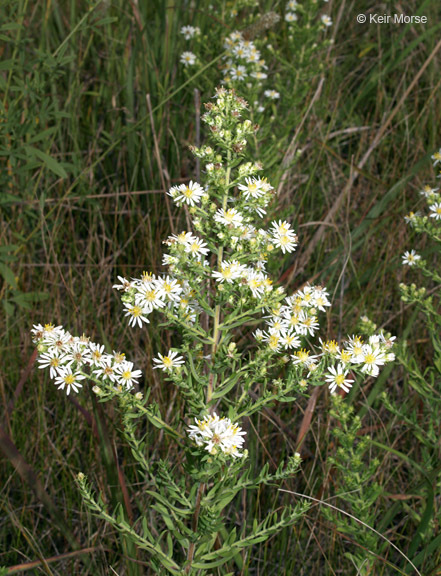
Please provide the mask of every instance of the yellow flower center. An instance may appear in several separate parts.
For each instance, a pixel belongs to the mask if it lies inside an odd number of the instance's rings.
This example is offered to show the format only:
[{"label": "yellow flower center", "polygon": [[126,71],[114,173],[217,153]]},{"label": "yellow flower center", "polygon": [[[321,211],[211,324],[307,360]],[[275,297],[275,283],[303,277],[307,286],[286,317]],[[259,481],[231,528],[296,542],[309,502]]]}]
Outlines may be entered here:
[{"label": "yellow flower center", "polygon": [[340,357],[341,360],[346,363],[349,362],[351,358],[351,354],[347,351],[342,351]]},{"label": "yellow flower center", "polygon": [[340,387],[344,382],[345,377],[344,376],[343,374],[338,374],[335,378],[335,383]]},{"label": "yellow flower center", "polygon": [[[142,308],[138,306],[133,306],[131,310],[130,309],[131,314],[135,317],[138,317],[142,315]],[[99,353],[99,357],[101,356]]]},{"label": "yellow flower center", "polygon": [[145,297],[147,301],[152,302],[156,299],[156,293],[154,290],[150,290],[145,293]]}]

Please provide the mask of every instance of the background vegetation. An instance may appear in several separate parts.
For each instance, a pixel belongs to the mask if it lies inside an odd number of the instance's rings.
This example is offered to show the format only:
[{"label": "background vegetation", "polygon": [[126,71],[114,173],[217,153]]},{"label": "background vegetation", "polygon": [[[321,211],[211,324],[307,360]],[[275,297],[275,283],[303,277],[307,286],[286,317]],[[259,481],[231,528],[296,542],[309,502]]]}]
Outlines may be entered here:
[{"label": "background vegetation", "polygon": [[[186,148],[201,141],[199,119],[202,108],[222,78],[222,46],[225,33],[248,28],[271,10],[281,15],[279,22],[253,32],[268,66],[265,88],[275,88],[281,96],[255,116],[261,127],[254,148],[278,194],[269,216],[292,221],[301,241],[297,252],[280,260],[273,272],[290,293],[308,282],[325,284],[333,295],[333,307],[327,318],[327,336],[335,339],[354,332],[360,316],[364,314],[408,344],[412,360],[424,376],[433,354],[424,317],[400,301],[399,283],[411,278],[401,264],[401,253],[416,245],[402,217],[421,203],[418,191],[436,180],[430,157],[440,146],[440,5],[437,0],[407,1],[396,5],[359,1],[301,2],[305,12],[291,38],[283,4],[239,2],[134,1],[3,0],[0,10],[0,202],[1,392],[0,449],[0,565],[9,567],[7,574],[25,570],[37,574],[148,574],[148,559],[121,546],[118,536],[84,511],[72,475],[83,470],[114,504],[120,500],[133,517],[144,483],[119,439],[110,405],[103,411],[90,394],[67,400],[34,365],[35,357],[29,331],[33,323],[54,322],[78,334],[84,332],[115,350],[126,350],[143,372],[167,418],[180,411],[179,399],[150,368],[154,350],[168,347],[170,336],[153,327],[139,333],[129,329],[112,288],[117,275],[133,276],[143,270],[161,271],[161,240],[173,230],[185,229],[185,217],[166,206],[167,187],[197,177],[200,169]],[[318,500],[302,522],[236,564],[237,574],[416,574],[404,553],[423,574],[441,574],[439,409],[440,389],[434,382],[429,396],[415,385],[411,369],[396,364],[334,406],[325,387],[315,389],[309,400],[299,399],[294,413],[279,405],[252,426],[260,432],[249,448],[256,456],[256,468],[301,451],[303,473],[283,488]],[[231,512],[231,522],[244,523],[298,497],[269,488],[254,503],[245,501]],[[361,25],[355,15],[393,10],[428,16],[427,25]],[[202,35],[191,47],[179,31],[186,23],[201,27]],[[196,66],[185,68],[178,59],[189,48],[200,58]],[[334,26],[317,28],[311,15],[330,14]],[[435,267],[436,254],[420,240],[418,247]],[[160,438],[152,447],[152,457],[171,449]]]}]

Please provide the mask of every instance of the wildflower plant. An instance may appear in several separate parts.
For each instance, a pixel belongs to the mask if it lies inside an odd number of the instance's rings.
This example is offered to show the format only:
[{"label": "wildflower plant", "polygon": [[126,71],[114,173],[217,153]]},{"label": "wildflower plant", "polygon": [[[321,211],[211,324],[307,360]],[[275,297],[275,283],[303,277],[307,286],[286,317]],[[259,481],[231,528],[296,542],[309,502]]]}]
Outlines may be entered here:
[{"label": "wildflower plant", "polygon": [[[228,88],[237,90],[250,102],[250,112],[259,122],[265,116],[267,125],[274,121],[278,108],[287,117],[296,99],[296,105],[300,105],[311,85],[311,80],[323,65],[321,52],[330,45],[328,29],[332,24],[326,1],[306,0],[299,2],[291,0],[268,12],[263,12],[258,3],[253,0],[234,2],[234,7],[230,8],[223,2],[215,2],[212,7],[217,16],[215,23],[210,20],[209,30],[192,25],[182,26],[180,32],[185,50],[180,57],[180,64],[188,74],[193,74],[198,66],[202,67],[219,56],[220,60],[216,68],[216,81]],[[279,41],[286,42],[290,57],[289,62],[279,57]]]},{"label": "wildflower plant", "polygon": [[[119,278],[114,287],[121,296],[123,317],[134,330],[149,330],[153,318],[161,317],[161,327],[172,336],[173,346],[146,360],[163,373],[164,385],[176,387],[182,396],[183,414],[166,419],[161,405],[149,400],[149,387],[144,394],[136,392],[142,373],[120,353],[107,354],[102,346],[71,336],[60,327],[34,327],[34,337],[40,353],[40,366],[48,367],[56,385],[74,393],[90,382],[100,402],[116,400],[121,415],[122,433],[146,479],[146,510],[135,525],[129,525],[121,510],[108,511],[101,497],[96,497],[84,473],[78,476],[78,485],[89,509],[149,554],[150,566],[159,574],[207,574],[219,566],[227,573],[249,547],[266,540],[302,517],[309,504],[283,506],[281,513],[269,512],[265,520],[235,528],[228,517],[229,506],[242,491],[253,491],[266,484],[278,484],[294,475],[302,462],[298,454],[292,454],[271,473],[267,464],[256,474],[252,472],[255,455],[249,452],[249,417],[279,402],[289,403],[307,394],[311,386],[328,385],[331,391],[348,392],[356,377],[378,376],[380,366],[394,358],[386,334],[372,335],[366,342],[356,335],[341,343],[317,339],[320,317],[331,305],[326,288],[307,285],[290,295],[273,283],[265,268],[273,254],[293,253],[299,241],[290,223],[278,219],[265,228],[263,220],[275,194],[259,163],[247,161],[247,143],[258,128],[247,118],[248,104],[233,91],[219,87],[213,100],[207,104],[203,120],[208,128],[209,142],[191,150],[203,166],[204,181],[173,186],[168,193],[178,207],[186,206],[193,228],[169,236],[164,242],[163,273],[144,272],[140,278]],[[180,456],[176,461],[150,458],[148,447],[138,428],[146,420],[176,447]]]}]

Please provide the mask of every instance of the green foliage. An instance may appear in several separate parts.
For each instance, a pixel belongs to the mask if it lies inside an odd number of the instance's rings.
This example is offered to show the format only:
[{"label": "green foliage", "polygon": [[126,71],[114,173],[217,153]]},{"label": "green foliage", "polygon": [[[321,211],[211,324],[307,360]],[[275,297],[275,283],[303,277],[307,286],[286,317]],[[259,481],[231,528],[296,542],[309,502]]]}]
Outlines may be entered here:
[{"label": "green foliage", "polygon": [[[127,540],[83,509],[69,470],[84,470],[111,510],[125,499],[125,521],[138,530],[137,515],[156,489],[151,475],[168,477],[158,463],[180,455],[185,398],[202,414],[207,383],[199,359],[187,367],[193,375],[165,383],[144,359],[170,347],[168,334],[152,323],[140,338],[115,319],[120,311],[111,288],[118,274],[130,277],[144,266],[158,273],[163,240],[174,228],[189,228],[184,211],[164,212],[164,191],[198,175],[198,162],[186,150],[187,143],[200,147],[199,108],[223,77],[225,37],[235,30],[250,32],[268,67],[265,85],[237,85],[240,94],[265,106],[263,113],[251,108],[252,121],[262,126],[250,141],[249,156],[264,162],[278,191],[277,201],[267,215],[294,221],[303,244],[296,260],[288,253],[269,262],[269,270],[289,289],[314,281],[335,288],[333,311],[326,315],[326,338],[340,340],[340,335],[351,334],[358,314],[367,313],[408,344],[399,355],[403,367],[388,366],[373,384],[370,379],[348,398],[373,440],[363,462],[381,456],[381,466],[371,479],[383,487],[374,527],[411,558],[422,573],[437,573],[441,564],[437,498],[439,492],[437,438],[438,368],[427,326],[439,304],[430,279],[419,289],[421,303],[433,296],[425,312],[408,314],[412,298],[399,306],[398,280],[408,280],[396,257],[410,246],[401,215],[415,207],[415,197],[407,191],[421,188],[429,156],[438,148],[440,117],[438,74],[439,7],[436,2],[408,0],[405,13],[428,15],[428,25],[381,26],[356,24],[355,16],[373,9],[364,0],[343,10],[335,3],[299,1],[299,18],[291,27],[284,19],[288,8],[284,4],[215,2],[213,11],[206,2],[43,1],[13,0],[0,3],[1,39],[0,88],[1,124],[0,279],[2,354],[0,389],[3,398],[2,427],[54,501],[86,552],[80,556],[40,503],[34,487],[8,457],[1,471],[0,563],[11,568],[29,560],[54,574],[166,573],[159,561],[149,569],[143,556],[124,546]],[[304,388],[293,392],[281,363],[267,379],[266,390],[247,388],[237,355],[247,347],[251,323],[243,334],[238,317],[234,342],[236,346],[232,378],[220,371],[213,397],[229,413],[228,397],[241,387],[243,412],[252,416],[246,445],[253,457],[246,462],[249,485],[266,470],[268,481],[230,501],[227,517],[230,524],[262,522],[268,513],[293,501],[275,490],[279,485],[326,500],[328,457],[335,456],[324,419],[329,401],[324,387],[316,388],[309,404]],[[107,349],[126,347],[145,374],[144,406],[127,412],[106,404],[98,433],[94,401],[89,394],[65,403],[40,369],[29,375],[29,325],[48,321],[69,326],[105,341]],[[351,573],[354,565],[342,554],[355,546],[312,508],[292,527],[233,556],[230,573],[253,574],[257,566],[269,576],[297,573],[333,575],[338,570]],[[388,558],[410,574],[417,571],[385,540],[374,565],[378,574],[389,574]],[[300,449],[303,470],[294,477],[268,478]],[[429,269],[439,274],[434,245],[422,239],[421,253]],[[201,27],[202,35],[187,43],[179,29],[188,23]],[[198,56],[197,68],[185,68],[178,60],[188,48]],[[128,442],[123,435],[125,415],[140,424]],[[313,28],[322,12],[330,15],[335,25],[326,29]],[[158,522],[159,513],[151,508],[144,522],[147,530]],[[261,383],[263,366],[256,363],[250,376]],[[280,100],[264,100],[264,89],[280,92]],[[281,17],[268,28],[262,25],[271,11]],[[191,339],[182,343],[181,353],[188,359]],[[169,477],[183,481],[178,468],[172,466]],[[229,536],[231,526],[219,528],[222,540]],[[306,432],[300,448],[297,431]],[[145,95],[151,98],[152,120]],[[205,355],[203,344],[192,348]],[[346,509],[341,495],[338,506]]]},{"label": "green foliage", "polygon": [[362,426],[360,418],[354,414],[354,409],[348,405],[338,396],[334,395],[331,416],[334,420],[333,435],[337,443],[337,449],[334,456],[327,460],[333,468],[330,473],[333,477],[334,489],[340,497],[339,502],[344,502],[344,509],[349,512],[351,516],[335,514],[334,509],[323,508],[323,514],[330,520],[334,521],[338,530],[354,539],[357,544],[357,550],[353,552],[345,552],[345,556],[351,560],[359,573],[365,575],[372,573],[375,565],[374,559],[381,543],[376,533],[369,529],[375,525],[378,517],[379,499],[383,491],[382,487],[372,479],[377,476],[380,462],[377,458],[369,459],[369,452],[372,448],[371,438],[365,435],[359,435]]}]

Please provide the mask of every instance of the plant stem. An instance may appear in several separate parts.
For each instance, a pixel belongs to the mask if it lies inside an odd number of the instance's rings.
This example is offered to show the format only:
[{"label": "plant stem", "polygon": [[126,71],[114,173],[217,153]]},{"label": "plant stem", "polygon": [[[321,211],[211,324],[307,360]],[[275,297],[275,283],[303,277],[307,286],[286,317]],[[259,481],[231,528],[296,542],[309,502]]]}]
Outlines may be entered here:
[{"label": "plant stem", "polygon": [[[200,515],[201,500],[205,487],[205,483],[200,483],[198,487],[196,498],[195,509],[192,522],[192,532],[196,533],[198,525],[199,513]],[[191,542],[188,549],[187,558],[187,563],[184,572],[185,574],[189,574],[191,569],[191,565],[193,560],[196,546],[195,542]]]},{"label": "plant stem", "polygon": [[[220,319],[220,304],[216,304],[215,309],[213,340],[211,354],[211,363],[213,364],[218,342]],[[225,184],[222,207],[225,211],[227,204],[231,169],[230,165],[231,157],[231,151],[228,149],[227,156],[227,164]],[[213,390],[213,374],[210,375],[207,391],[207,396],[206,400],[207,404],[211,401]],[[220,272],[222,268],[223,250],[223,246],[220,246],[218,253],[218,271]]]}]

